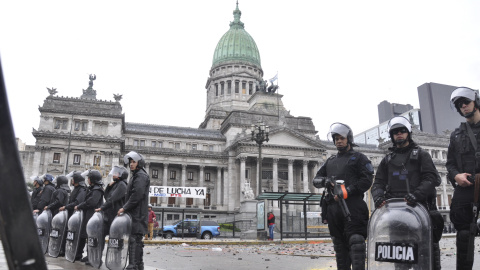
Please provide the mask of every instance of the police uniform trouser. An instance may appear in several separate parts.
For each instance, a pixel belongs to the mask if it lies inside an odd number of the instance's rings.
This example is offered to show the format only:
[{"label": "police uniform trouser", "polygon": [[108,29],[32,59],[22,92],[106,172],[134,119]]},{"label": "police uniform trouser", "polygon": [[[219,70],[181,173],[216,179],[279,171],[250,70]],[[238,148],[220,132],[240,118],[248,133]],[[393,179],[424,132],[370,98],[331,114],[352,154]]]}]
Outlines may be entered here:
[{"label": "police uniform trouser", "polygon": [[368,207],[361,196],[355,196],[346,200],[346,203],[351,215],[351,221],[349,222],[345,220],[339,204],[330,202],[328,206],[327,214],[328,226],[336,254],[337,266],[338,269],[350,269],[351,264],[354,268],[352,269],[364,269],[365,265],[365,239],[367,234],[368,216]]},{"label": "police uniform trouser", "polygon": [[129,247],[128,245],[129,253],[129,263],[125,269],[128,269],[143,270],[144,265],[143,262],[143,241],[142,243],[143,235],[141,234],[134,234],[129,237]]},{"label": "police uniform trouser", "polygon": [[454,192],[454,195],[450,209],[450,218],[455,227],[457,231],[456,239],[457,255],[456,262],[457,260],[457,269],[472,269],[473,265],[473,261],[467,261],[468,253],[469,228],[473,218],[473,214],[472,210],[471,203],[463,201],[459,201],[456,197],[461,197],[463,190],[458,190],[458,186]]}]

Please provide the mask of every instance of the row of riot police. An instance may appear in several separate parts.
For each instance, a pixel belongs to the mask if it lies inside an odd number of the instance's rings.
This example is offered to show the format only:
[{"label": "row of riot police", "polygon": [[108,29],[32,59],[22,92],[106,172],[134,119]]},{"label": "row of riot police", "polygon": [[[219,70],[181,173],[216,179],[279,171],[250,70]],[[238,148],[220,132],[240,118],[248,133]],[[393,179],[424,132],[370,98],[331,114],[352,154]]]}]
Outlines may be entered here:
[{"label": "row of riot police", "polygon": [[[354,150],[355,145],[352,131],[347,124],[335,123],[331,125],[329,134],[339,153],[328,158],[319,170],[313,180],[313,185],[317,188],[324,188],[324,195],[321,202],[323,223],[327,223],[334,247],[338,269],[365,269],[367,245],[366,239],[368,244],[368,264],[370,269],[441,269],[441,255],[439,245],[444,226],[444,221],[436,206],[436,187],[441,184],[441,179],[429,153],[417,145],[412,139],[412,124],[404,117],[398,116],[391,119],[388,124],[388,131],[393,145],[380,163],[375,174],[373,166],[365,155]],[[455,188],[449,217],[457,230],[457,269],[473,269],[473,248],[474,238],[479,228],[477,207],[480,185],[480,149],[477,145],[480,138],[480,100],[476,91],[465,87],[460,87],[453,91],[450,102],[453,108],[468,120],[452,133],[448,150],[447,162],[448,178]],[[364,194],[369,188],[376,208],[369,220],[368,208],[364,200]]]},{"label": "row of riot police", "polygon": [[[124,158],[125,165],[130,167],[131,175],[130,179],[127,183],[129,173],[125,167],[114,166],[108,175],[113,179],[104,189],[103,176],[98,170],[87,170],[83,172],[74,171],[65,176],[61,175],[55,178],[49,174],[34,178],[35,189],[32,193],[31,202],[43,251],[53,257],[65,256],[68,261],[74,262],[78,260],[99,269],[102,264],[102,257],[106,236],[109,235],[106,262],[106,266],[110,269],[124,269],[128,258],[128,264],[125,269],[144,269],[142,236],[147,232],[148,215],[147,211],[150,180],[145,170],[145,161],[142,155],[135,152],[129,152]],[[87,256],[83,257],[84,249],[87,244]],[[73,189],[72,191],[68,185],[69,179]]]}]

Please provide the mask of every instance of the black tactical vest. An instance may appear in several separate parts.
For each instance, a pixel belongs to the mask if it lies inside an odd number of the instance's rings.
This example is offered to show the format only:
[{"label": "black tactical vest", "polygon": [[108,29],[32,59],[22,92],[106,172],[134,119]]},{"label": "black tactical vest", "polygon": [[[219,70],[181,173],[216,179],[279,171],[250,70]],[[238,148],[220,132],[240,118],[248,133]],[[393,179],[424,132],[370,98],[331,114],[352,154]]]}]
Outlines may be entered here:
[{"label": "black tactical vest", "polygon": [[352,184],[352,178],[356,177],[355,170],[355,165],[357,161],[359,153],[354,151],[349,151],[346,153],[337,155],[333,158],[329,158],[329,159],[326,165],[327,177],[334,177],[335,180],[344,180],[346,187]]},{"label": "black tactical vest", "polygon": [[[388,183],[387,192],[391,193],[395,197],[403,197],[410,191],[411,194],[419,184],[421,179],[420,168],[418,160],[419,150],[418,146],[411,149],[411,150],[404,153],[390,153],[388,158],[387,156],[388,166]],[[407,190],[407,182],[409,187]]]}]

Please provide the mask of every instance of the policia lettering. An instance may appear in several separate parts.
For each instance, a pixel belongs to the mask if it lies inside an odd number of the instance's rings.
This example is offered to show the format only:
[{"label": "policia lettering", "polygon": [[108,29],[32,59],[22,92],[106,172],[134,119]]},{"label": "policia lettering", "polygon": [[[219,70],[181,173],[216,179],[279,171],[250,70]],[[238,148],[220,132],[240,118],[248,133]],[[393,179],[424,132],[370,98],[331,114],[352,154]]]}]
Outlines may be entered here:
[{"label": "policia lettering", "polygon": [[376,249],[375,260],[378,261],[394,262],[401,263],[417,263],[418,257],[418,248],[417,244],[395,243],[376,243]]}]

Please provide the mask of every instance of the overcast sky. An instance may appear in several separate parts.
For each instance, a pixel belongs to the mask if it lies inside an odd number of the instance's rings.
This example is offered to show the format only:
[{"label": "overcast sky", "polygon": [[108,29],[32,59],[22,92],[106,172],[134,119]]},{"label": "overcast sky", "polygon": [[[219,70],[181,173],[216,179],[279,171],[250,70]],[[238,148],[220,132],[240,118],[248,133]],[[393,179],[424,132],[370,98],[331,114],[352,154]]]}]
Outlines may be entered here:
[{"label": "overcast sky", "polygon": [[[96,74],[94,85],[98,99],[113,100],[113,94],[123,94],[122,104],[127,122],[134,122],[197,128],[204,118],[206,107],[206,85],[216,44],[228,29],[235,7],[235,0],[131,1],[14,1],[0,0],[0,53],[16,135],[29,144],[35,143],[31,128],[38,129],[40,117],[38,109],[48,95],[47,87],[56,87],[59,96],[79,97],[88,86],[88,74]],[[332,122],[343,122],[351,126],[355,135],[378,124],[377,105],[384,100],[419,107],[417,87],[428,82],[480,89],[480,1],[356,1],[309,1],[239,0],[239,6],[246,31],[253,37],[259,49],[265,79],[270,79],[278,72],[279,93],[283,95],[284,106],[295,116],[307,116],[312,118],[321,139],[325,139]]]}]

